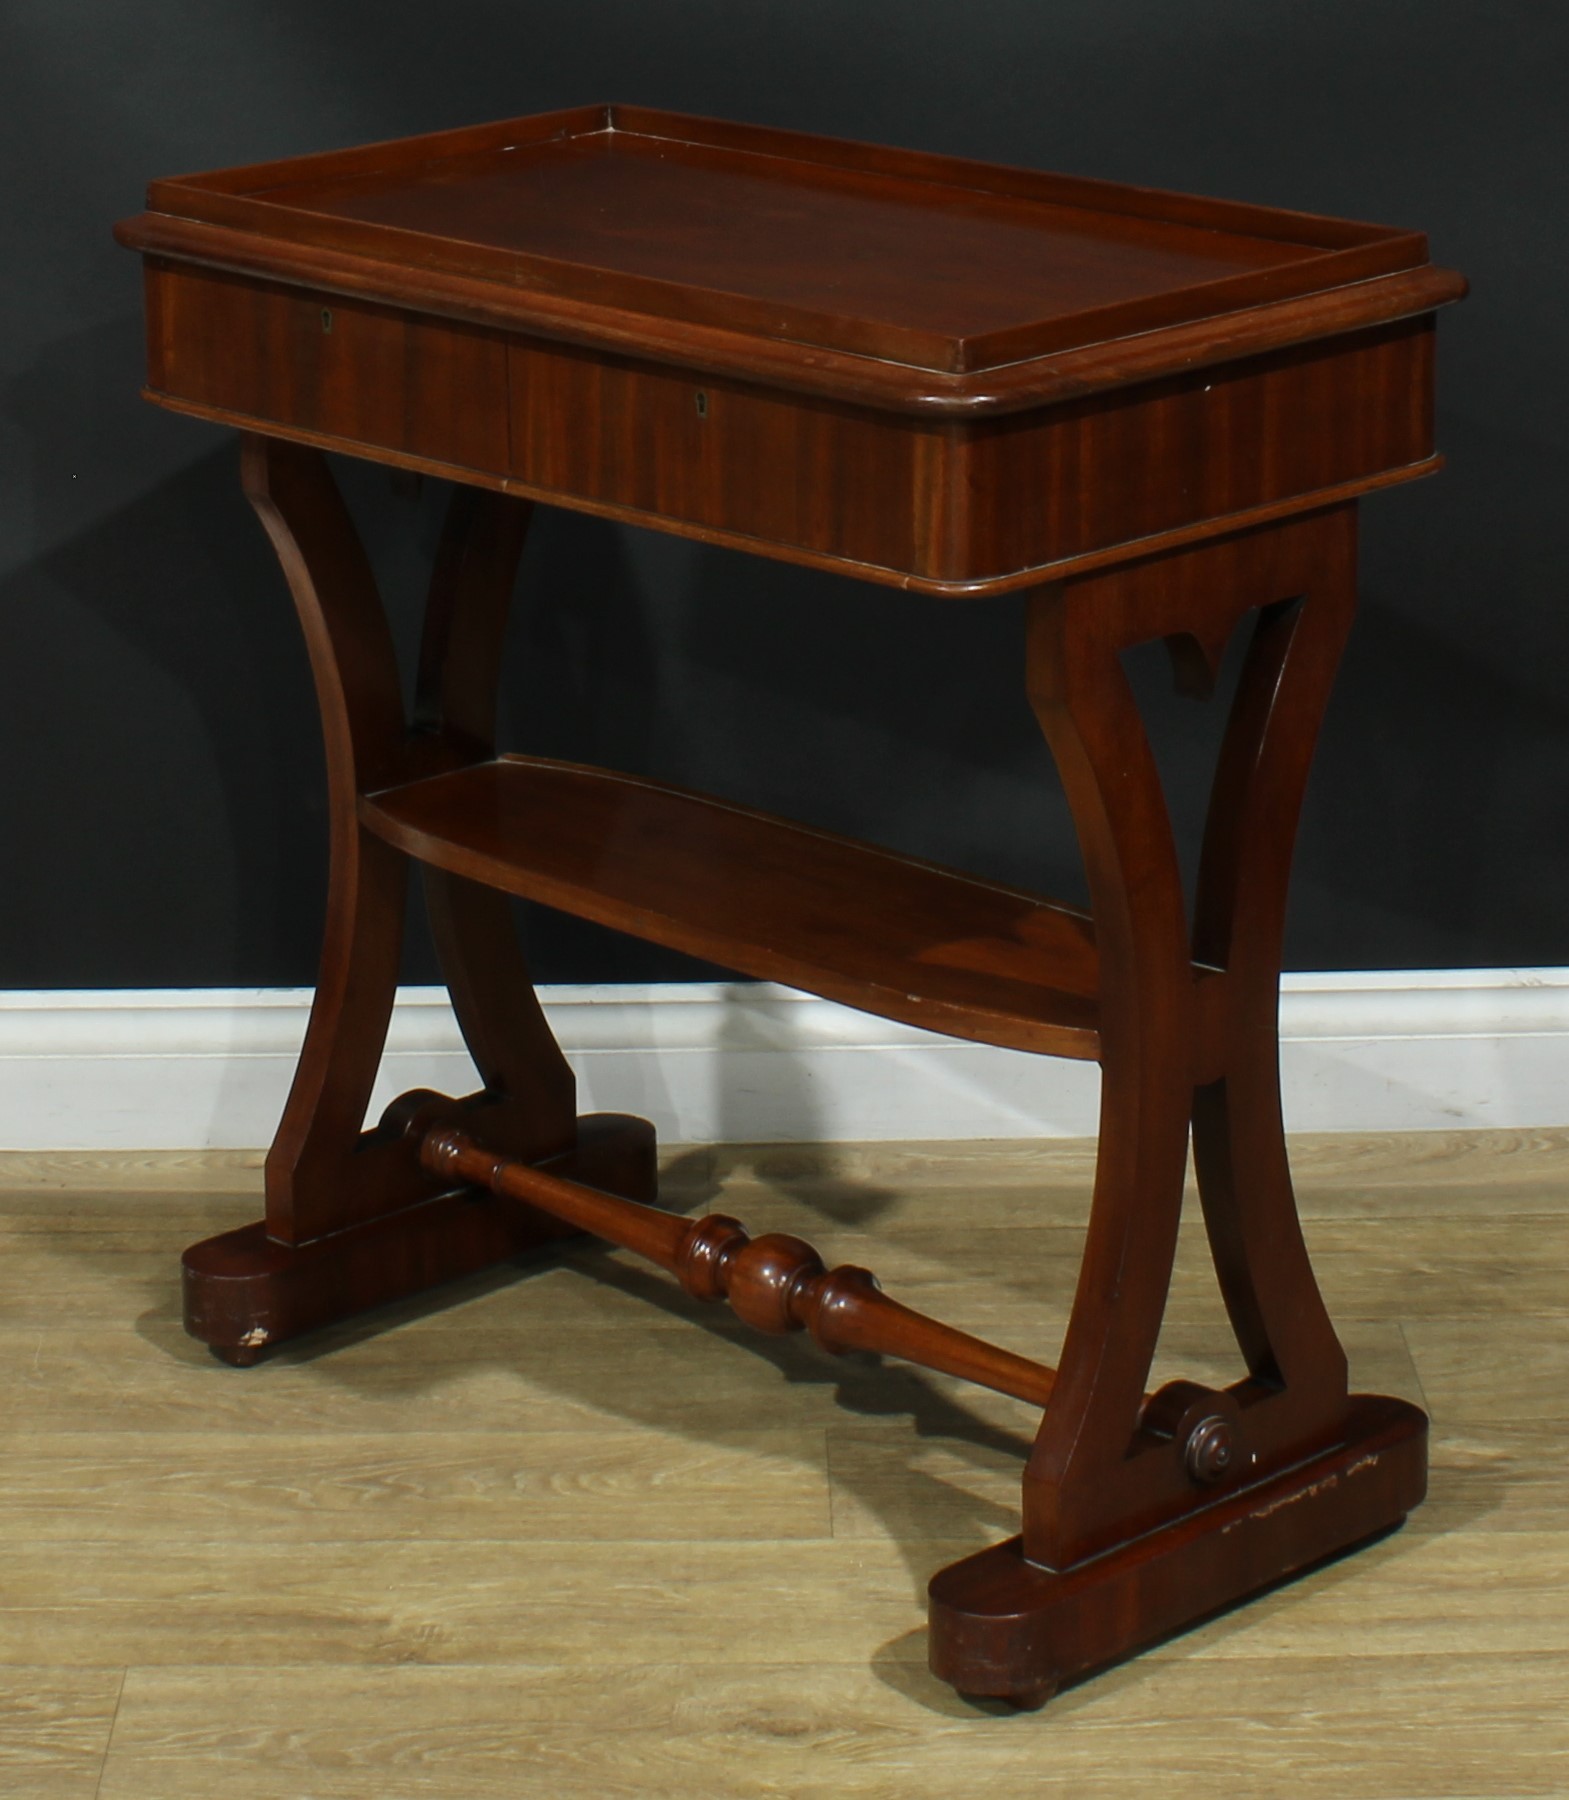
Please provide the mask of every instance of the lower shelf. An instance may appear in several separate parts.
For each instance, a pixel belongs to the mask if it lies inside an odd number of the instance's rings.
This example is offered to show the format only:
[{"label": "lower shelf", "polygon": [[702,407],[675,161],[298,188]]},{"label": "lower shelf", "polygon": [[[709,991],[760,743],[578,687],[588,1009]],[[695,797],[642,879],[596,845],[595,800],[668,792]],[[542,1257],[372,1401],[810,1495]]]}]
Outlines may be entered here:
[{"label": "lower shelf", "polygon": [[795,986],[878,1015],[964,1039],[1083,1059],[1098,1056],[1098,962],[1090,919],[1078,910],[901,855],[687,791],[581,765],[509,756],[366,796],[360,814],[367,828],[419,861],[762,978]]}]

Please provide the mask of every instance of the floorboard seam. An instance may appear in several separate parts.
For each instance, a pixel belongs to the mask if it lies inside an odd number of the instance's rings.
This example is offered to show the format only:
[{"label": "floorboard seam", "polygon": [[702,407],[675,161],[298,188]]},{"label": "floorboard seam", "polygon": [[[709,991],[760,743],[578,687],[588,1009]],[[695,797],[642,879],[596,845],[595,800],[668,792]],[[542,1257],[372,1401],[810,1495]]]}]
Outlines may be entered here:
[{"label": "floorboard seam", "polygon": [[94,1800],[98,1800],[101,1795],[107,1768],[108,1757],[111,1751],[129,1672],[129,1665],[122,1667],[114,1708],[106,1735],[99,1773],[94,1792]]}]

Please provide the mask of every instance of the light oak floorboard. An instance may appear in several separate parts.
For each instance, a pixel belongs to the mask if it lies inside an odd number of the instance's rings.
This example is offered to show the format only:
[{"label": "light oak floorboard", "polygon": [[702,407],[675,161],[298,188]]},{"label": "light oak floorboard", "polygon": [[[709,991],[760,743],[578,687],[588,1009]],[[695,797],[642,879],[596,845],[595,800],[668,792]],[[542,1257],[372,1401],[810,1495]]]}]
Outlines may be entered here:
[{"label": "light oak floorboard", "polygon": [[543,1540],[652,1542],[707,1537],[763,1542],[829,1536],[829,1504],[822,1431],[809,1428],[731,1432],[702,1441],[629,1430],[343,1434],[181,1432],[164,1434],[28,1433],[11,1438],[12,1462],[0,1491],[0,1526],[20,1542],[163,1544],[202,1538],[310,1545],[322,1541],[461,1541],[475,1535],[527,1544]]},{"label": "light oak floorboard", "polygon": [[[1413,1398],[1434,1413],[1430,1498],[1401,1532],[1100,1676],[1026,1717],[960,1700],[925,1672],[924,1583],[943,1563],[1012,1533],[1035,1414],[1019,1403],[889,1361],[826,1358],[802,1338],[761,1339],[628,1257],[584,1248],[530,1272],[495,1272],[329,1332],[243,1373],[219,1365],[180,1331],[177,1265],[184,1244],[257,1216],[261,1160],[254,1155],[0,1156],[0,1793],[41,1800],[176,1800],[242,1791],[249,1800],[491,1800],[491,1796],[910,1797],[1161,1794],[1462,1800],[1569,1794],[1569,1278],[1569,1131],[1301,1139],[1293,1147],[1306,1234],[1359,1388]],[[1094,1166],[1092,1145],[733,1146],[666,1157],[665,1202],[807,1237],[832,1261],[865,1262],[898,1298],[1049,1362],[1071,1300]],[[1240,1374],[1196,1220],[1188,1221],[1152,1383],[1177,1375],[1219,1382]]]},{"label": "light oak floorboard", "polygon": [[[897,1659],[923,1663],[924,1576],[987,1541],[979,1532],[965,1539],[898,1544],[885,1537],[794,1542],[773,1558],[744,1543],[628,1545],[499,1541],[322,1543],[309,1547],[223,1542],[153,1543],[131,1560],[120,1545],[20,1546],[7,1557],[4,1624],[9,1653],[26,1662],[105,1667],[197,1660],[286,1664],[303,1659],[432,1664],[575,1660],[604,1667],[674,1655],[696,1668],[725,1664],[753,1634],[765,1634],[770,1661],[867,1661],[898,1638]],[[1510,1533],[1506,1567],[1494,1542],[1413,1534],[1381,1542],[1152,1652],[1152,1659],[1285,1654],[1399,1656],[1443,1651],[1484,1656],[1520,1649],[1569,1656],[1569,1545],[1563,1533]]]},{"label": "light oak floorboard", "polygon": [[1412,1318],[1405,1327],[1407,1339],[1420,1362],[1435,1421],[1484,1427],[1505,1422],[1564,1426],[1569,1408],[1569,1316],[1535,1317],[1502,1311],[1490,1321],[1471,1318]]},{"label": "light oak floorboard", "polygon": [[[8,1660],[0,1662],[0,1792],[21,1800],[92,1800],[97,1791],[124,1678],[123,1669],[19,1666]],[[0,1655],[9,1658],[8,1647]]]},{"label": "light oak floorboard", "polygon": [[231,1707],[215,1711],[209,1670],[178,1668],[132,1671],[102,1792],[103,1800],[198,1800],[233,1790],[255,1800],[343,1799],[514,1800],[516,1796],[791,1796],[1019,1800],[1044,1794],[1121,1800],[1157,1785],[1171,1800],[1205,1800],[1216,1794],[1301,1796],[1303,1800],[1479,1799],[1563,1793],[1565,1728],[1543,1722],[1558,1709],[1557,1667],[1540,1656],[1487,1667],[1429,1654],[1401,1662],[1291,1656],[1232,1664],[1223,1681],[1201,1664],[1127,1665],[1053,1702],[1049,1719],[968,1708],[910,1665],[790,1667],[741,1661],[693,1680],[672,1662],[602,1671],[531,1665],[485,1669],[233,1670]]}]

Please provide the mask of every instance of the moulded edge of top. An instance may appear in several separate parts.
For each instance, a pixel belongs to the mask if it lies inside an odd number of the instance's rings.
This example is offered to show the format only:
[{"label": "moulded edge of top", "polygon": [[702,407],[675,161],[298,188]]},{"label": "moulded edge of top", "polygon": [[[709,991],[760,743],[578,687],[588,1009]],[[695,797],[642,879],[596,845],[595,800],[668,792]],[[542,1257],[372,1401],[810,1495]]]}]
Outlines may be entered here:
[{"label": "moulded edge of top", "polygon": [[[149,187],[150,211],[117,226],[118,241],[143,253],[781,387],[898,411],[962,416],[1017,410],[1422,314],[1457,300],[1467,291],[1463,277],[1428,263],[1421,234],[1229,202],[625,107],[598,106],[156,182]],[[1303,243],[1309,252],[1296,267],[1326,285],[1131,329],[1128,307],[1102,308],[1104,333],[1025,355],[1027,330],[948,339],[940,353],[917,361],[680,315],[679,287],[641,304],[611,304],[560,288],[526,287],[463,256],[455,267],[412,254],[425,236],[398,228],[355,229],[347,246],[319,218],[251,197],[259,189],[316,176],[334,178],[492,153],[511,144],[616,131],[887,176]],[[1095,330],[1095,309],[1056,320]],[[1229,287],[1224,279],[1188,290],[1198,295]],[[649,278],[649,292],[672,285]]]}]

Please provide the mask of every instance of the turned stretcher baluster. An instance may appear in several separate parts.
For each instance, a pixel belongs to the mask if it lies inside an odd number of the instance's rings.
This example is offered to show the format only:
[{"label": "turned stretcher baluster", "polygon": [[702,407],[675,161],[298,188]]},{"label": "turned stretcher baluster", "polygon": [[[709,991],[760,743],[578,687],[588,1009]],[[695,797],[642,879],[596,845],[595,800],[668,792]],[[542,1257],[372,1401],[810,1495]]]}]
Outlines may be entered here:
[{"label": "turned stretcher baluster", "polygon": [[1056,1371],[967,1335],[885,1296],[870,1270],[847,1265],[828,1270],[813,1246],[792,1235],[775,1233],[753,1238],[737,1220],[719,1213],[692,1220],[602,1192],[488,1150],[454,1124],[429,1121],[450,1103],[435,1095],[407,1095],[394,1107],[418,1142],[420,1162],[434,1176],[468,1182],[519,1201],[649,1259],[678,1278],[688,1293],[702,1300],[727,1299],[737,1317],[757,1330],[779,1334],[805,1329],[822,1349],[836,1355],[860,1349],[896,1356],[1043,1407],[1051,1393]]}]

